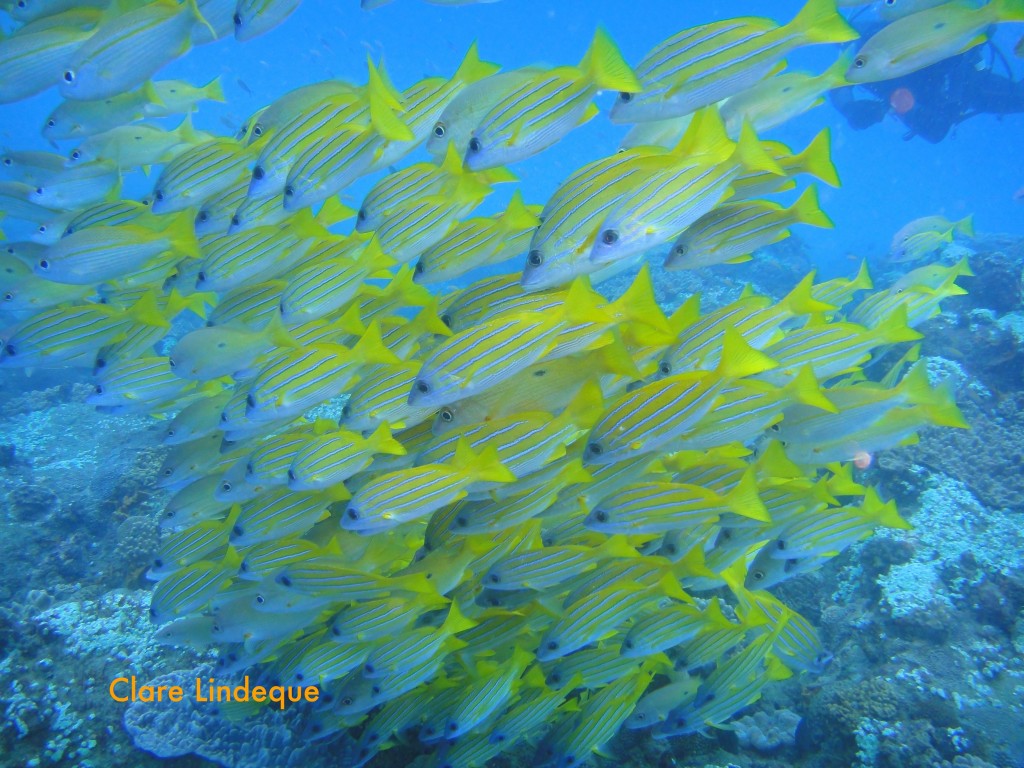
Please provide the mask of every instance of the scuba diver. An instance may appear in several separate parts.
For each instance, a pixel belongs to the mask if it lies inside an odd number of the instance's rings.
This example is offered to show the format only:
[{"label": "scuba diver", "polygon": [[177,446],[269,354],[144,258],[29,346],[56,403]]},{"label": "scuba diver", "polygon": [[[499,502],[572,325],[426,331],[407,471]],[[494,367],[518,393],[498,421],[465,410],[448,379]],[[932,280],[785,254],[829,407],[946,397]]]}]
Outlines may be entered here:
[{"label": "scuba diver", "polygon": [[[862,130],[880,122],[891,111],[908,129],[905,140],[918,136],[931,143],[941,142],[955,126],[979,114],[1001,115],[1024,112],[1024,81],[1014,80],[1008,61],[992,43],[972,49],[905,76],[891,80],[865,83],[833,90],[829,95],[830,101],[854,129]],[[884,25],[873,25],[868,28],[861,28],[863,39],[868,39]],[[1007,76],[993,72],[996,61],[1001,62]]]}]

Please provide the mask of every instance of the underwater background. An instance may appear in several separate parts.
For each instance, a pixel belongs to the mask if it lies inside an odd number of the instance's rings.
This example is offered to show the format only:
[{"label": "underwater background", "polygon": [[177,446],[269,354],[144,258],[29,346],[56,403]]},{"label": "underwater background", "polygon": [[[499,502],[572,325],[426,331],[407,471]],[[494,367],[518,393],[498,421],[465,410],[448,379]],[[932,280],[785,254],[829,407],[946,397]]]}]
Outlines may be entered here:
[{"label": "underwater background", "polygon": [[[510,732],[508,748],[459,753],[457,744],[494,743],[495,724],[563,686],[526,674],[460,739],[425,738],[420,728],[456,701],[453,693],[507,669],[552,668],[534,657],[552,622],[570,607],[545,600],[475,605],[472,591],[461,607],[470,624],[497,614],[519,622],[504,643],[473,656],[445,637],[448,666],[423,679],[410,720],[366,753],[366,735],[380,706],[339,714],[326,705],[277,709],[112,702],[109,681],[121,675],[181,684],[213,675],[234,682],[245,670],[284,682],[285,651],[312,625],[330,627],[340,607],[328,601],[260,657],[251,644],[192,642],[194,636],[157,637],[166,618],[216,615],[214,595],[151,621],[154,558],[175,530],[160,523],[171,497],[193,480],[225,473],[226,462],[205,452],[180,486],[159,483],[168,464],[167,425],[181,407],[217,392],[198,387],[159,407],[95,408],[96,378],[89,365],[0,365],[0,473],[3,483],[0,552],[0,766],[167,766],[412,765],[611,764],[645,766],[1024,766],[1024,87],[1008,90],[1005,110],[980,109],[936,142],[910,135],[913,107],[881,90],[879,122],[858,127],[831,99],[757,135],[799,151],[827,127],[840,186],[816,183],[818,200],[832,227],[795,226],[791,236],[758,249],[751,261],[678,271],[663,268],[670,241],[645,253],[654,297],[669,321],[698,293],[702,315],[757,294],[779,307],[812,270],[817,285],[834,279],[848,302],[857,290],[934,300],[907,322],[922,338],[891,340],[879,329],[897,321],[857,319],[865,335],[833,345],[867,344],[872,351],[818,381],[826,397],[836,387],[856,388],[856,373],[893,389],[916,368],[933,390],[952,393],[967,430],[931,416],[890,443],[819,464],[798,461],[800,475],[834,497],[893,500],[909,527],[873,525],[814,552],[815,566],[771,586],[767,605],[791,608],[811,635],[791,638],[789,674],[771,664],[786,653],[768,651],[738,684],[743,699],[721,719],[663,739],[627,720],[648,688],[693,682],[672,704],[649,704],[659,719],[714,689],[726,663],[797,623],[752,619],[749,570],[764,541],[782,540],[771,528],[725,565],[740,586],[699,569],[672,571],[703,614],[720,603],[738,642],[694,665],[663,647],[635,669],[568,689],[543,720]],[[664,38],[688,27],[750,16],[788,22],[802,9],[798,0],[708,2],[507,0],[452,6],[405,0],[364,11],[354,0],[306,0],[274,27],[251,40],[223,39],[196,47],[162,67],[154,79],[179,79],[198,86],[219,78],[223,101],[201,100],[189,117],[197,130],[232,138],[259,110],[297,87],[328,79],[364,84],[368,61],[381,62],[399,92],[424,78],[451,78],[475,41],[482,60],[503,68],[577,65],[601,26],[633,68]],[[516,194],[543,207],[578,168],[615,153],[629,127],[607,119],[615,94],[597,92],[598,115],[542,151],[508,165],[517,181],[497,185],[472,216],[498,216]],[[55,88],[0,106],[0,143],[6,151],[71,151],[82,139],[48,142],[41,129],[62,98]],[[1021,82],[1023,24],[1010,20],[983,29],[988,40],[967,52],[971,67]],[[424,518],[397,548],[352,554],[351,563],[389,579],[422,553]],[[763,504],[771,508],[765,424],[742,456],[697,448],[724,468],[756,467]],[[433,159],[422,147],[345,185],[339,200],[355,210],[384,175]],[[947,220],[914,258],[894,258],[894,234],[925,215]],[[790,69],[821,73],[858,41],[802,47],[785,56]],[[526,243],[512,258],[427,287],[444,297],[486,277],[523,272]],[[140,200],[152,193],[164,159],[147,171],[122,167],[121,186],[103,197]],[[544,539],[545,527],[516,536],[534,547],[614,547],[596,526],[559,540]],[[605,649],[668,604],[662,595],[580,648]],[[326,547],[346,504],[331,498],[331,517],[281,535]],[[461,587],[482,579],[495,562],[466,570],[469,545],[456,544],[444,573]],[[641,284],[639,263],[593,286],[611,303]],[[11,208],[0,222],[8,243],[49,239]],[[204,323],[191,309],[173,322],[155,354],[173,356],[173,342]],[[882,27],[881,2],[839,8],[856,29]],[[420,623],[397,632],[442,631],[446,617],[414,590]],[[564,441],[568,458],[582,454],[601,411],[579,407],[589,421]],[[626,534],[631,556],[664,555],[660,536]],[[446,338],[433,328],[400,359],[420,363]],[[318,405],[335,429],[352,384]],[[542,391],[524,411],[547,412],[553,424],[571,403],[545,404]],[[0,311],[4,343],[32,314]],[[971,93],[941,92],[959,117],[974,110]],[[630,348],[647,383],[669,340],[651,357]],[[342,675],[323,684],[341,701],[353,683]],[[860,297],[839,313],[818,310],[818,322],[843,322]],[[217,549],[201,552],[203,561],[222,562],[228,531]],[[588,743],[587,725],[608,730],[601,743]],[[724,524],[719,525],[698,548],[711,553]],[[393,312],[407,323],[425,300]],[[580,520],[593,511],[596,497],[570,513]],[[689,454],[677,475],[706,465]],[[908,272],[931,265],[932,269],[892,289]],[[334,234],[353,231],[351,220],[330,225]],[[207,521],[233,519],[223,504]],[[244,439],[260,441],[295,421]],[[855,284],[865,263],[873,285]],[[179,115],[150,121],[169,130]],[[608,561],[589,559],[586,567],[601,572]],[[797,191],[771,197],[790,206]],[[588,745],[570,756],[564,744]],[[19,22],[4,18],[7,35]]]}]

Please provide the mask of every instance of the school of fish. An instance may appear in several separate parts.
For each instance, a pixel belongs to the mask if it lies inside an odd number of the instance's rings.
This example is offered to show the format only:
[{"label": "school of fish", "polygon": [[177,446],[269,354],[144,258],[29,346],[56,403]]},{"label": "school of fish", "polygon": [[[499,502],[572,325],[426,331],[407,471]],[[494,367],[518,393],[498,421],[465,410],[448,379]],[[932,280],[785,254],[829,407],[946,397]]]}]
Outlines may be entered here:
[{"label": "school of fish", "polygon": [[[947,387],[931,385],[913,342],[969,267],[922,266],[889,288],[875,291],[865,266],[853,277],[816,282],[811,273],[780,301],[748,291],[727,306],[703,309],[696,294],[666,313],[657,303],[645,254],[660,248],[668,270],[744,261],[800,224],[831,227],[812,183],[788,204],[774,199],[807,178],[838,186],[826,130],[800,150],[758,136],[821,102],[824,92],[875,66],[885,42],[865,44],[864,66],[845,53],[824,74],[782,73],[790,50],[857,38],[831,0],[812,0],[787,24],[764,18],[731,18],[674,33],[631,67],[602,28],[576,64],[502,71],[471,48],[452,77],[430,77],[398,90],[381,65],[369,60],[366,84],[329,80],[298,87],[257,112],[231,137],[157,126],[148,119],[190,114],[202,99],[223,99],[218,82],[199,87],[149,78],[188,47],[232,33],[244,41],[286,18],[298,1],[21,0],[3,5],[24,27],[0,43],[0,98],[10,102],[56,86],[65,100],[41,128],[62,152],[6,151],[0,164],[0,195],[7,217],[39,226],[32,240],[4,242],[2,368],[83,368],[95,384],[89,402],[102,412],[161,415],[167,453],[157,482],[169,495],[153,567],[152,620],[163,643],[219,648],[221,672],[322,691],[304,719],[309,739],[346,735],[361,766],[399,741],[420,741],[433,766],[477,766],[518,745],[532,744],[538,765],[577,766],[601,752],[621,728],[646,729],[658,739],[723,727],[774,679],[821,672],[832,657],[813,626],[767,590],[830,559],[880,526],[908,528],[894,506],[855,474],[879,451],[912,441],[923,426],[966,427]],[[611,121],[633,126],[622,146],[569,174],[546,202],[528,203],[519,193],[496,215],[471,215],[497,184],[515,184],[514,163],[538,154],[599,113],[594,97],[611,91]],[[976,16],[971,35],[1021,11],[1017,0],[977,5],[956,1],[916,12]],[[906,261],[969,225],[924,221],[893,241]],[[338,199],[355,180],[393,167],[423,145],[431,158],[384,173],[355,212]],[[153,189],[145,201],[120,197],[121,174],[152,166]],[[438,289],[479,267],[512,263],[508,272],[453,290]],[[921,28],[916,38],[931,59],[963,49]],[[626,272],[629,289],[611,301],[593,286]],[[865,368],[899,345],[883,371]]]}]

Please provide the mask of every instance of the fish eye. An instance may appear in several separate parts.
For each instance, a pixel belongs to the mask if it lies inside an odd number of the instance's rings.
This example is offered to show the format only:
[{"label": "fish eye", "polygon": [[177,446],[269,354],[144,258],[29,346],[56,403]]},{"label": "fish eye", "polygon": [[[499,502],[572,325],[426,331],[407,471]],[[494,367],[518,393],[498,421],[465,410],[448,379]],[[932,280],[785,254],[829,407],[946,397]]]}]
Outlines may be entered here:
[{"label": "fish eye", "polygon": [[475,137],[470,139],[468,145],[469,151],[474,152],[478,152],[482,150],[482,145],[479,139]]},{"label": "fish eye", "polygon": [[159,201],[164,201],[164,193],[160,190],[156,190],[153,196],[154,200]]},{"label": "fish eye", "polygon": [[262,167],[258,165],[254,167],[252,174],[252,178],[257,181],[263,179],[265,175],[265,171]]},{"label": "fish eye", "polygon": [[780,426],[777,422],[776,424],[771,425],[770,429],[775,432],[781,431],[780,430]]},{"label": "fish eye", "polygon": [[253,394],[249,393],[246,398],[247,407],[252,408],[256,408],[256,400]]},{"label": "fish eye", "polygon": [[527,261],[528,265],[534,267],[538,267],[542,265],[544,260],[544,257],[542,252],[538,250],[533,250],[528,253]]},{"label": "fish eye", "polygon": [[425,381],[420,379],[415,382],[414,386],[417,391],[422,394],[428,394],[430,391],[430,385]]},{"label": "fish eye", "polygon": [[603,447],[597,443],[592,442],[587,445],[587,451],[590,455],[595,456],[600,456],[603,452]]},{"label": "fish eye", "polygon": [[200,271],[197,275],[197,279],[200,283],[205,281],[207,276],[206,275],[205,271]]},{"label": "fish eye", "polygon": [[449,422],[453,421],[454,415],[450,409],[445,408],[440,411],[439,415],[442,421]]},{"label": "fish eye", "polygon": [[896,0],[885,0],[885,5],[890,6],[890,7],[896,4]]},{"label": "fish eye", "polygon": [[608,521],[608,515],[606,511],[602,510],[596,510],[594,513],[594,517],[597,522],[604,523]]},{"label": "fish eye", "polygon": [[346,513],[349,519],[354,520],[359,520],[359,511],[353,508],[349,508]]},{"label": "fish eye", "polygon": [[350,706],[353,702],[353,700],[351,696],[347,696],[343,698],[342,697],[341,702],[343,706]]},{"label": "fish eye", "polygon": [[783,540],[779,540],[776,545],[777,549],[780,550],[785,550],[786,546],[785,542]]},{"label": "fish eye", "polygon": [[56,121],[52,118],[51,118],[47,120],[47,126],[52,128],[56,126]]},{"label": "fish eye", "polygon": [[547,642],[546,647],[548,651],[554,651],[558,650],[559,646],[557,642],[552,640]]},{"label": "fish eye", "polygon": [[752,573],[750,574],[755,581],[760,581],[764,579],[766,574],[761,569],[750,572]]},{"label": "fish eye", "polygon": [[688,252],[689,248],[686,244],[678,244],[675,249],[675,253],[680,255],[684,255]]},{"label": "fish eye", "polygon": [[285,186],[284,195],[287,197],[293,197],[295,194],[295,188],[291,185]]},{"label": "fish eye", "polygon": [[104,389],[103,385],[99,384],[97,384],[94,390],[96,394],[98,394],[102,395],[104,391]]},{"label": "fish eye", "polygon": [[279,583],[283,586],[288,587],[292,586],[292,580],[287,575],[281,574],[283,575],[278,576],[277,581]]},{"label": "fish eye", "polygon": [[209,215],[207,211],[200,211],[196,217],[196,223],[205,223],[209,219]]},{"label": "fish eye", "polygon": [[241,27],[243,23],[242,17],[240,13],[235,13],[233,16],[233,22],[236,27]]},{"label": "fish eye", "polygon": [[72,151],[70,156],[71,160],[79,160],[81,157],[81,153],[79,150],[76,150]]},{"label": "fish eye", "polygon": [[164,470],[164,476],[167,477],[171,476],[174,472],[173,468],[170,467]]},{"label": "fish eye", "polygon": [[612,245],[618,241],[619,235],[617,231],[612,229],[602,231],[601,238],[602,242],[607,245]]},{"label": "fish eye", "polygon": [[232,216],[231,221],[232,226],[239,226],[241,223],[241,218],[237,213]]},{"label": "fish eye", "polygon": [[633,98],[633,94],[628,92],[619,92],[619,99],[624,103],[629,103]]},{"label": "fish eye", "polygon": [[63,81],[69,84],[73,84],[76,78],[75,72],[72,70],[66,70],[63,74]]},{"label": "fish eye", "polygon": [[378,695],[381,693],[381,689],[379,685],[375,685],[371,687],[371,691],[374,696]]},{"label": "fish eye", "polygon": [[[41,187],[37,187],[35,190],[35,194],[40,196],[43,195],[45,190]],[[45,232],[45,229],[41,227],[39,231]]]},{"label": "fish eye", "polygon": [[244,530],[241,526],[236,524],[232,529],[232,535],[236,538],[240,537],[244,534]]},{"label": "fish eye", "polygon": [[4,294],[4,300],[7,301],[13,301],[15,297],[14,293],[10,291],[9,291]]},{"label": "fish eye", "polygon": [[251,477],[254,473],[254,469],[253,465],[251,461],[249,461],[246,465],[246,474]]},{"label": "fish eye", "polygon": [[258,594],[255,597],[255,601],[256,603],[261,605],[265,603],[265,599],[262,595]]},{"label": "fish eye", "polygon": [[168,358],[168,363],[169,367],[173,369],[174,368],[176,367],[176,363],[173,357],[169,357],[171,358]]},{"label": "fish eye", "polygon": [[260,124],[256,124],[253,129],[252,133],[254,137],[258,138],[262,136],[264,132],[263,128]]},{"label": "fish eye", "polygon": [[418,261],[414,268],[414,274],[418,276],[424,274],[424,266],[422,261]]},{"label": "fish eye", "polygon": [[230,482],[225,481],[222,482],[220,487],[222,491],[226,492],[230,492],[232,485]]},{"label": "fish eye", "polygon": [[163,566],[163,560],[160,558],[156,558],[153,562],[154,567],[155,567],[159,568]]},{"label": "fish eye", "polygon": [[853,64],[855,68],[859,69],[863,68],[866,64],[866,60],[863,56],[859,56],[854,59]]},{"label": "fish eye", "polygon": [[500,583],[501,581],[500,575],[492,573],[487,577],[491,583]]},{"label": "fish eye", "polygon": [[366,221],[367,215],[366,210],[361,208],[357,214],[357,220],[360,222]]},{"label": "fish eye", "polygon": [[445,313],[440,316],[441,321],[450,329],[452,324],[452,319],[450,314]]},{"label": "fish eye", "polygon": [[665,375],[671,374],[672,370],[671,364],[667,362],[662,362],[659,366],[659,372]]},{"label": "fish eye", "polygon": [[351,414],[351,405],[347,403],[342,407],[341,414],[343,418],[348,418]]},{"label": "fish eye", "polygon": [[444,124],[439,122],[434,126],[433,133],[435,137],[439,138],[443,138],[446,133],[446,128]]}]

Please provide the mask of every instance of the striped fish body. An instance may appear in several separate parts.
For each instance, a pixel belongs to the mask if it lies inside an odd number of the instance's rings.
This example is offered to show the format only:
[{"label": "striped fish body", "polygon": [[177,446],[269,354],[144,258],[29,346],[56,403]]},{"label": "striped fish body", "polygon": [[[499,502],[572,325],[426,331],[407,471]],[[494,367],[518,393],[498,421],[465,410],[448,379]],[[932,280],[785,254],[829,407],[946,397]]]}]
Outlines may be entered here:
[{"label": "striped fish body", "polygon": [[687,486],[683,484],[650,482],[630,485],[598,502],[588,515],[584,522],[589,528],[609,534],[659,534],[690,527],[701,527],[718,520],[720,514],[730,509],[718,495],[697,486]]},{"label": "striped fish body", "polygon": [[319,686],[343,677],[362,666],[369,652],[368,647],[362,644],[344,645],[327,640],[308,650],[299,661],[290,680],[285,682],[303,686]]},{"label": "striped fish body", "polygon": [[178,569],[192,564],[210,556],[227,545],[227,524],[223,521],[207,521],[170,535],[163,539],[150,568],[147,572],[147,578],[158,580]]},{"label": "striped fish body", "polygon": [[567,606],[563,614],[541,638],[536,654],[538,661],[546,662],[565,656],[587,645],[613,633],[617,628],[651,599],[650,590],[629,585],[611,587],[594,592]]},{"label": "striped fish body", "polygon": [[176,617],[195,610],[206,604],[231,577],[226,565],[210,561],[199,561],[191,565],[176,571],[160,580],[154,590],[150,608],[150,619],[155,623],[163,623]]},{"label": "striped fish body", "polygon": [[544,317],[517,315],[496,319],[471,328],[444,341],[424,363],[410,391],[409,404],[422,407],[441,406],[483,391],[503,381],[537,361],[547,351],[561,324]]},{"label": "striped fish body", "polygon": [[466,288],[444,297],[441,303],[441,319],[452,331],[457,333],[477,324],[486,318],[494,305],[515,297],[522,297],[523,293],[517,277],[513,275],[500,275],[477,281]]},{"label": "striped fish body", "polygon": [[647,53],[634,70],[643,87],[641,94],[620,94],[610,113],[612,121],[618,123],[644,122],[682,116],[719,101],[754,85],[768,75],[785,53],[778,36],[779,26],[770,19],[746,17],[705,24],[682,31],[664,41]]},{"label": "striped fish body", "polygon": [[694,638],[707,626],[704,614],[694,606],[679,604],[672,604],[636,621],[626,634],[620,651],[624,657],[638,659],[658,653]]},{"label": "striped fish body", "polygon": [[262,329],[279,310],[280,298],[287,284],[284,280],[270,280],[262,282],[242,285],[235,289],[225,292],[216,306],[210,313],[208,319],[208,325],[224,325],[239,324],[255,329]]},{"label": "striped fish body", "polygon": [[543,72],[537,72],[518,87],[508,91],[504,100],[491,109],[474,129],[465,154],[466,168],[475,171],[498,167],[525,159],[554,144],[585,120],[595,88],[577,67],[562,67]]},{"label": "striped fish body", "polygon": [[389,638],[401,633],[413,625],[423,607],[404,598],[386,597],[353,604],[341,610],[328,625],[332,641],[339,643],[368,642]]},{"label": "striped fish body", "polygon": [[147,215],[150,210],[149,206],[139,202],[128,200],[118,200],[107,202],[99,203],[79,211],[66,225],[62,237],[66,237],[80,230],[100,226],[112,227],[124,224],[138,224],[150,219]]},{"label": "striped fish body", "polygon": [[59,84],[61,95],[66,99],[93,100],[114,96],[143,83],[162,67],[189,50],[192,25],[199,19],[195,4],[179,4],[171,0],[159,0],[109,18],[71,56]]},{"label": "striped fish body", "polygon": [[536,71],[527,68],[494,74],[470,84],[464,88],[448,102],[432,127],[426,146],[428,152],[437,158],[443,158],[451,142],[461,152],[467,146],[473,131],[490,112],[507,99],[508,93],[524,87],[536,77]]},{"label": "striped fish body", "polygon": [[197,236],[203,237],[226,234],[232,222],[232,218],[239,208],[247,200],[248,178],[242,174],[231,181],[230,185],[223,192],[209,196],[198,203],[198,210],[195,215],[194,226]]},{"label": "striped fish body", "polygon": [[249,454],[245,463],[246,482],[270,484],[285,484],[288,479],[288,471],[297,453],[307,446],[310,441],[316,439],[315,431],[307,427],[291,430],[287,432],[269,437]]},{"label": "striped fish body", "polygon": [[310,146],[323,141],[343,126],[356,122],[364,124],[368,117],[368,109],[351,93],[339,93],[317,101],[293,117],[277,131],[272,134],[263,146],[255,163],[247,194],[249,198],[261,198],[273,197],[283,192],[290,170],[299,158]]},{"label": "striped fish body", "polygon": [[78,306],[59,306],[41,311],[6,334],[0,362],[0,367],[46,367],[72,365],[92,365],[96,349],[111,342],[125,333],[133,322],[127,315],[104,305],[85,304]]},{"label": "striped fish body", "polygon": [[564,580],[598,565],[598,560],[593,549],[582,547],[548,547],[518,554],[503,559],[493,565],[483,578],[483,582],[488,589],[505,590],[532,589],[540,591],[561,584]]},{"label": "striped fish body", "polygon": [[287,489],[275,489],[254,500],[244,503],[229,535],[230,543],[236,547],[244,547],[291,535],[301,535],[321,519],[327,516],[328,498],[322,494],[294,493]]},{"label": "striped fish body", "polygon": [[363,280],[374,271],[371,266],[348,257],[321,259],[311,251],[307,256],[309,263],[288,276],[288,283],[280,298],[281,316],[288,323],[303,322],[319,319],[342,309],[359,294],[363,286]]},{"label": "striped fish body", "polygon": [[154,186],[152,209],[154,213],[161,214],[180,211],[227,192],[235,184],[241,185],[251,158],[237,140],[225,138],[205,142],[181,152],[163,168]]},{"label": "striped fish body", "polygon": [[567,284],[576,276],[595,272],[605,266],[589,260],[589,251],[607,214],[639,184],[655,175],[664,164],[664,160],[649,155],[644,149],[614,155],[585,166],[562,184],[545,206],[541,215],[542,223],[532,236],[521,284],[526,291],[534,291]]},{"label": "striped fish body", "polygon": [[599,227],[589,253],[590,262],[603,266],[623,260],[674,239],[690,225],[712,211],[729,193],[729,184],[739,171],[738,166],[728,161],[711,165],[700,164],[657,174],[630,193],[623,195],[607,213]]},{"label": "striped fish body", "polygon": [[342,431],[319,436],[311,439],[296,453],[288,469],[288,486],[295,490],[314,490],[327,488],[341,483],[369,466],[373,459],[374,452],[362,437],[352,432]]},{"label": "striped fish body", "polygon": [[741,260],[761,248],[788,237],[789,233],[788,226],[795,222],[784,214],[786,209],[776,203],[765,200],[753,200],[735,203],[725,203],[702,217],[678,237],[671,249],[665,263],[666,269],[693,269]]},{"label": "striped fish body", "polygon": [[88,228],[62,238],[48,248],[37,263],[36,270],[40,275],[57,282],[76,285],[88,285],[120,277],[134,272],[172,248],[184,246],[197,253],[195,242],[174,241],[168,233],[154,231],[146,227],[129,224]]},{"label": "striped fish body", "polygon": [[167,357],[141,357],[133,359],[121,360],[114,364],[104,367],[96,379],[95,391],[86,397],[86,402],[92,405],[109,407],[132,406],[148,412],[167,410],[180,398],[186,396],[196,385],[184,381],[173,373]]},{"label": "striped fish body", "polygon": [[750,445],[769,428],[782,419],[785,406],[790,402],[790,394],[772,385],[764,386],[761,381],[739,380],[723,390],[720,398],[708,413],[683,437],[670,446],[678,450],[706,450],[732,443]]},{"label": "striped fish body", "polygon": [[388,211],[378,226],[376,233],[381,250],[399,263],[409,262],[426,250],[441,241],[461,216],[465,215],[476,203],[475,198],[468,206],[462,201],[439,195],[423,197],[400,207]]},{"label": "striped fish body", "polygon": [[[66,172],[31,190],[27,196],[30,201],[49,208],[64,210],[77,210],[84,206],[95,204],[107,200],[118,187],[120,183],[120,172],[114,164],[103,161],[95,161],[72,168],[68,168]],[[57,228],[56,233],[62,232],[62,228]]]},{"label": "striped fish body", "polygon": [[208,520],[222,518],[227,514],[230,504],[216,499],[214,493],[220,482],[218,475],[209,475],[197,479],[179,490],[171,497],[160,516],[160,525],[163,530],[176,530]]},{"label": "striped fish body", "polygon": [[283,273],[301,260],[313,241],[273,226],[265,226],[216,238],[204,248],[204,256],[196,284],[196,290],[223,292],[241,287],[248,283],[269,280]]},{"label": "striped fish body", "polygon": [[261,581],[267,576],[293,563],[303,561],[316,554],[317,546],[303,539],[287,539],[280,541],[271,541],[248,548],[242,561],[239,566],[238,578],[249,581]]},{"label": "striped fish body", "polygon": [[344,189],[350,184],[369,171],[379,159],[385,140],[367,127],[352,125],[337,131],[324,140],[315,142],[299,155],[289,170],[284,192],[284,208],[288,211],[295,211],[321,202]]},{"label": "striped fish body", "polygon": [[418,362],[399,366],[379,366],[361,380],[353,390],[343,410],[339,426],[356,431],[368,432],[385,423],[393,427],[411,427],[428,420],[435,413],[433,408],[420,408],[408,405],[408,395],[420,367]]},{"label": "striped fish body", "polygon": [[654,451],[693,428],[714,405],[724,385],[723,380],[715,375],[682,375],[656,381],[621,396],[613,402],[606,413],[591,430],[583,456],[585,464],[607,464]]},{"label": "striped fish body", "polygon": [[269,362],[254,378],[246,397],[245,415],[249,420],[263,422],[298,414],[345,391],[357,377],[360,366],[352,358],[347,347],[324,346],[283,351],[274,354]]},{"label": "striped fish body", "polygon": [[440,464],[420,466],[380,475],[362,487],[354,494],[341,518],[341,524],[344,529],[366,534],[388,530],[406,522],[421,519],[464,496],[466,487],[475,479],[471,476]]},{"label": "striped fish body", "polygon": [[455,227],[439,242],[423,251],[417,263],[415,280],[419,283],[431,285],[454,279],[471,270],[485,265],[501,263],[527,250],[533,232],[532,228],[509,232],[502,230],[494,219],[476,218],[461,222]]},{"label": "striped fish body", "polygon": [[37,94],[56,84],[60,81],[66,63],[92,34],[92,31],[62,26],[40,31],[10,35],[0,42],[0,103],[11,103]]},{"label": "striped fish body", "polygon": [[431,163],[419,163],[390,173],[376,183],[363,200],[357,215],[356,231],[363,232],[376,230],[381,224],[389,211],[409,205],[422,196],[436,195],[440,192],[447,180],[447,176],[442,167]]},{"label": "striped fish body", "polygon": [[[474,451],[478,452],[489,446],[494,446],[501,461],[517,477],[527,476],[564,454],[566,445],[581,431],[575,425],[560,423],[545,412],[517,414],[504,418],[469,426],[434,438],[418,453],[417,464],[446,463],[453,459],[459,442],[465,440]],[[473,492],[490,490],[498,484],[475,483],[466,490]]]}]

